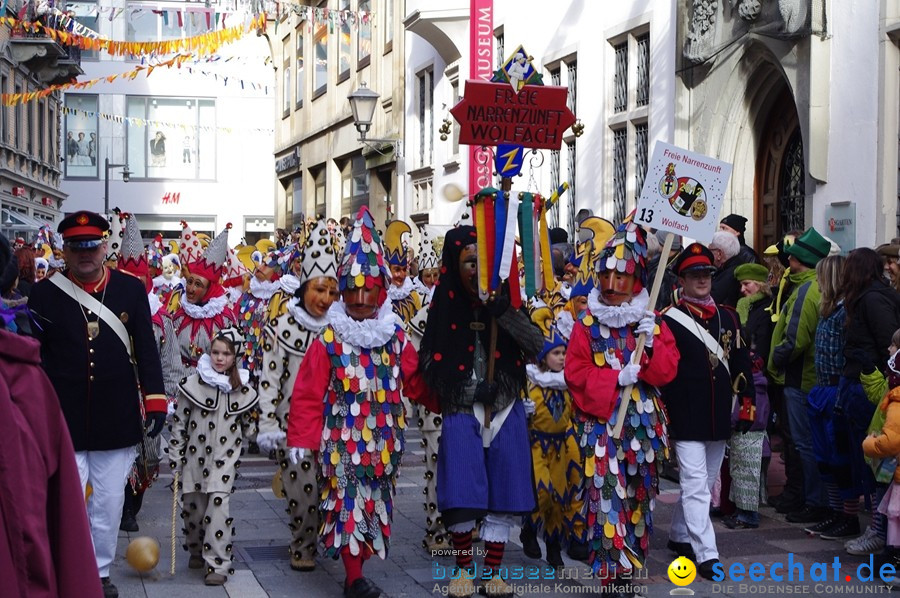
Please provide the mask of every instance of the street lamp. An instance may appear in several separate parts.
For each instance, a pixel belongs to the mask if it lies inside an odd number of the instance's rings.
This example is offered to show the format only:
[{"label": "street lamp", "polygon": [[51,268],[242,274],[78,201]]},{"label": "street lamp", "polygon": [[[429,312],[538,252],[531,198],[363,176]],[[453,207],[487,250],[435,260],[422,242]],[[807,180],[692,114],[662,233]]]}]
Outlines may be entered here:
[{"label": "street lamp", "polygon": [[[400,188],[403,183],[402,164],[402,139],[392,139],[367,138],[367,134],[371,127],[375,111],[380,94],[368,88],[365,82],[360,82],[359,88],[347,95],[353,117],[354,125],[360,136],[358,140],[380,154],[385,154],[375,144],[389,145],[393,151],[396,161],[397,180],[395,193],[399,198],[401,194]],[[390,197],[387,197],[387,213],[391,214]]]},{"label": "street lamp", "polygon": [[109,170],[115,168],[122,168],[122,178],[125,183],[129,182],[132,171],[130,171],[127,164],[111,164],[108,158],[105,158],[104,163],[105,170],[104,211],[104,216],[108,215],[109,211]]},{"label": "street lamp", "polygon": [[372,143],[386,144],[390,145],[397,155],[398,159],[402,157],[401,153],[402,143],[400,139],[389,139],[367,138],[367,134],[371,127],[375,111],[380,94],[367,88],[366,82],[361,82],[359,88],[347,95],[351,108],[355,127],[360,134],[359,141],[373,148]]}]

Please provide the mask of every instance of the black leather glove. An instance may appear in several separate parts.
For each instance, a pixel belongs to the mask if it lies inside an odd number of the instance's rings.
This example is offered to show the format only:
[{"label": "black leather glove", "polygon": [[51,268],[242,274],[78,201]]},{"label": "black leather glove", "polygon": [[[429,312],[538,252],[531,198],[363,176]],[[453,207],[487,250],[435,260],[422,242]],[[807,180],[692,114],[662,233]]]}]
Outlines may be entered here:
[{"label": "black leather glove", "polygon": [[497,386],[495,383],[490,383],[485,380],[478,383],[475,389],[474,400],[488,406],[492,406],[496,398]]},{"label": "black leather glove", "polygon": [[154,438],[160,434],[165,424],[166,416],[166,412],[152,412],[146,414],[145,426],[147,430],[147,434],[150,438]]},{"label": "black leather glove", "polygon": [[870,355],[861,349],[857,348],[849,352],[849,357],[860,364],[862,372],[866,374],[871,374],[877,369],[870,356]]},{"label": "black leather glove", "polygon": [[494,318],[498,318],[504,314],[510,307],[510,300],[508,296],[504,295],[498,295],[497,297],[487,302],[486,306],[487,308]]}]

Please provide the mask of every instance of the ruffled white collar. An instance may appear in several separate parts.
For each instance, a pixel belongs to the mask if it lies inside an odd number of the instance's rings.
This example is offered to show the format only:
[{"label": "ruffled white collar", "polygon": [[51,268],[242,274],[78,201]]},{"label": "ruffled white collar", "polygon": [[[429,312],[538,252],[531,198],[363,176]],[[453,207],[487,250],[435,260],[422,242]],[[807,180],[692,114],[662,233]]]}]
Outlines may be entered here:
[{"label": "ruffled white collar", "polygon": [[351,345],[363,348],[381,347],[387,344],[394,335],[399,320],[393,311],[392,303],[386,300],[380,308],[375,318],[358,321],[353,319],[346,313],[345,304],[340,303],[340,308],[329,312],[332,326],[342,341]]},{"label": "ruffled white collar", "polygon": [[539,387],[560,390],[565,390],[567,387],[564,377],[564,371],[557,372],[547,371],[542,371],[536,364],[526,364],[526,373],[529,381]]},{"label": "ruffled white collar", "polygon": [[574,328],[574,319],[570,312],[566,310],[563,310],[557,315],[556,324],[557,329],[562,336],[568,341]]},{"label": "ruffled white collar", "polygon": [[165,286],[170,287],[174,287],[182,283],[182,278],[179,276],[173,276],[167,279],[164,275],[159,275],[153,278],[153,285],[157,288]]},{"label": "ruffled white collar", "polygon": [[[212,386],[225,393],[229,393],[233,391],[228,375],[217,372],[212,366],[210,358],[208,354],[202,354],[198,360],[197,367],[197,372],[203,382],[210,386]],[[242,385],[246,385],[249,380],[249,370],[239,368],[238,370]]]},{"label": "ruffled white collar", "polygon": [[189,301],[186,295],[182,297],[181,305],[188,316],[194,319],[204,319],[213,317],[223,312],[227,304],[228,300],[226,296],[222,295],[211,299],[202,305],[197,305]]},{"label": "ruffled white collar", "polygon": [[260,281],[254,275],[250,280],[250,292],[255,298],[266,300],[270,299],[273,294],[280,289],[280,281]]},{"label": "ruffled white collar", "polygon": [[298,277],[292,274],[283,275],[278,282],[282,290],[289,295],[293,295],[300,286],[300,281]]},{"label": "ruffled white collar", "polygon": [[328,311],[324,316],[317,318],[309,314],[300,304],[300,298],[293,298],[288,302],[287,309],[288,313],[295,319],[300,326],[309,331],[317,333],[327,326],[331,321],[331,314],[336,311],[336,307],[339,302],[334,302]]},{"label": "ruffled white collar", "polygon": [[571,296],[572,288],[570,284],[566,282],[560,283],[559,293],[566,301],[570,300]]},{"label": "ruffled white collar", "polygon": [[410,277],[407,277],[404,281],[403,285],[399,287],[393,284],[390,285],[387,291],[388,298],[392,301],[397,301],[406,299],[414,289],[413,283]]},{"label": "ruffled white collar", "polygon": [[428,287],[418,278],[420,277],[413,277],[412,280],[413,287],[420,295],[425,296],[429,291]]},{"label": "ruffled white collar", "polygon": [[151,291],[148,295],[148,302],[149,304],[151,317],[155,315],[162,307],[162,304],[157,294]]},{"label": "ruffled white collar", "polygon": [[241,286],[235,286],[233,287],[228,287],[225,289],[228,299],[232,305],[240,304],[239,303],[244,291]]},{"label": "ruffled white collar", "polygon": [[643,289],[630,301],[618,306],[610,306],[601,302],[599,290],[595,288],[591,290],[588,296],[588,306],[593,316],[602,324],[611,328],[621,328],[628,324],[637,322],[646,315],[649,298],[647,291]]}]

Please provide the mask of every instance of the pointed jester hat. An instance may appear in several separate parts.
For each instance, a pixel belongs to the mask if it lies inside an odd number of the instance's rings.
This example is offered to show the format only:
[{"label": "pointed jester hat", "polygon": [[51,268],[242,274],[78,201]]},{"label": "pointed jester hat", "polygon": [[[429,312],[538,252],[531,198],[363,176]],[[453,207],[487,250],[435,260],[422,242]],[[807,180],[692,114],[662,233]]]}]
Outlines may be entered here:
[{"label": "pointed jester hat", "polygon": [[228,233],[232,226],[229,222],[223,231],[212,240],[204,252],[193,261],[189,261],[185,264],[191,274],[203,277],[209,281],[209,287],[203,301],[225,294],[220,281],[224,271],[224,266],[227,259],[228,249]]},{"label": "pointed jester hat", "polygon": [[609,270],[636,275],[634,292],[638,294],[647,284],[647,272],[646,267],[647,253],[646,232],[633,221],[634,212],[632,211],[619,226],[612,237],[608,241],[601,252],[597,264],[597,272],[601,273]]},{"label": "pointed jester hat", "polygon": [[566,339],[560,334],[555,324],[554,315],[552,309],[547,306],[542,306],[535,309],[531,315],[531,319],[540,329],[544,338],[544,343],[542,348],[537,357],[538,362],[541,362],[548,353],[554,349],[561,346],[565,347],[567,343]]},{"label": "pointed jester hat", "polygon": [[118,262],[118,269],[129,273],[138,277],[142,277],[148,292],[152,289],[152,282],[149,275],[149,258],[144,246],[137,220],[133,214],[123,213],[121,215],[124,224],[123,235]]},{"label": "pointed jester hat", "polygon": [[581,233],[587,238],[576,246],[576,250],[570,261],[578,270],[572,285],[570,297],[587,296],[596,285],[595,274],[598,258],[605,245],[615,233],[615,227],[607,220],[597,217],[589,217],[580,224]]},{"label": "pointed jester hat", "polygon": [[420,238],[418,264],[420,270],[435,269],[440,268],[440,248],[436,245],[442,245],[443,238],[434,239],[427,226],[420,227]]},{"label": "pointed jester hat", "polygon": [[196,235],[188,223],[181,220],[182,231],[178,245],[178,254],[183,265],[198,260],[202,251],[201,241]]},{"label": "pointed jester hat", "polygon": [[301,285],[309,280],[320,277],[338,278],[337,271],[337,261],[334,237],[328,229],[325,219],[320,217],[310,229],[305,242],[300,253],[301,261],[301,273],[299,277]]},{"label": "pointed jester hat", "polygon": [[340,291],[351,290],[358,288],[371,288],[379,281],[385,290],[390,286],[391,276],[388,269],[381,240],[375,228],[371,214],[366,206],[362,206],[358,213],[338,269],[338,278]]},{"label": "pointed jester hat", "polygon": [[411,234],[412,230],[408,223],[398,220],[394,220],[389,224],[385,233],[384,243],[386,250],[386,257],[389,264],[408,267],[408,254],[406,246],[403,240],[403,236]]},{"label": "pointed jester hat", "polygon": [[235,287],[243,285],[243,276],[249,273],[249,271],[240,260],[233,248],[228,248],[228,254],[224,270],[224,275],[223,286],[228,287]]},{"label": "pointed jester hat", "polygon": [[125,214],[120,211],[119,208],[115,208],[111,214],[107,215],[107,219],[110,225],[108,232],[106,261],[115,261],[118,259],[124,234],[124,225]]}]

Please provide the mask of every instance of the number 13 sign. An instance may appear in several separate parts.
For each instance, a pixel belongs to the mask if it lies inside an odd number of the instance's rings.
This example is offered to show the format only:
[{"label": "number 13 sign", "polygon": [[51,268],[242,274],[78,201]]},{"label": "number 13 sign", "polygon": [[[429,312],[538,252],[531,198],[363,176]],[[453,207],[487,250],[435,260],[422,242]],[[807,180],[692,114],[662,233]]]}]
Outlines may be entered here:
[{"label": "number 13 sign", "polygon": [[717,227],[719,213],[732,168],[730,164],[662,142],[657,141],[638,203],[635,218],[636,222],[647,227],[682,235],[706,243],[710,242]]}]

